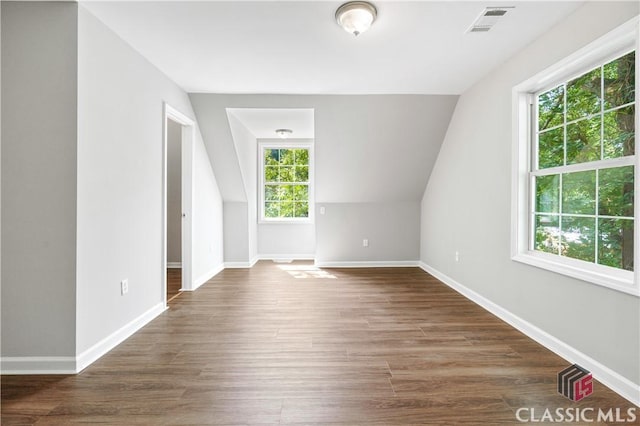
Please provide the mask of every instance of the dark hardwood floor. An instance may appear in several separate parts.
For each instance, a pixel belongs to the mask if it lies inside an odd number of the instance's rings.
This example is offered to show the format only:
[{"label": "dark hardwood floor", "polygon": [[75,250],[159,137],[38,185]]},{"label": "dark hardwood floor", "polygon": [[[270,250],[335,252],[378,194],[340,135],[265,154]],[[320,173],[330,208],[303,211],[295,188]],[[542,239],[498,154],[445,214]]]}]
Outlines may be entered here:
[{"label": "dark hardwood floor", "polygon": [[167,301],[170,302],[175,298],[181,294],[180,290],[182,287],[182,269],[178,268],[167,268]]},{"label": "dark hardwood floor", "polygon": [[633,405],[597,382],[594,394],[575,404],[556,392],[556,374],[569,364],[417,268],[318,270],[308,263],[277,264],[263,261],[251,269],[225,270],[195,292],[182,293],[161,316],[77,376],[2,376],[2,424],[56,425],[82,423],[121,425],[261,424],[487,424],[517,424],[515,413],[519,407],[534,407],[541,416],[543,408],[571,407],[622,408],[623,412]]}]

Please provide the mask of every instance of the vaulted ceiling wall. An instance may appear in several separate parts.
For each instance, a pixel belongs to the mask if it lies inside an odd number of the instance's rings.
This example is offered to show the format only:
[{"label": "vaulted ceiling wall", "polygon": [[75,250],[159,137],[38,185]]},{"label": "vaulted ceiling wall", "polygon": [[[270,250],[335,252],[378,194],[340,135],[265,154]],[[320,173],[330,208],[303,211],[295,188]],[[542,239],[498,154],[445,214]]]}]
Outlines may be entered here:
[{"label": "vaulted ceiling wall", "polygon": [[458,98],[452,95],[246,95],[190,94],[191,100],[225,201],[246,201],[246,192],[237,151],[230,129],[226,108],[313,108],[315,112],[315,166],[316,202],[378,202],[417,201],[421,199]]}]

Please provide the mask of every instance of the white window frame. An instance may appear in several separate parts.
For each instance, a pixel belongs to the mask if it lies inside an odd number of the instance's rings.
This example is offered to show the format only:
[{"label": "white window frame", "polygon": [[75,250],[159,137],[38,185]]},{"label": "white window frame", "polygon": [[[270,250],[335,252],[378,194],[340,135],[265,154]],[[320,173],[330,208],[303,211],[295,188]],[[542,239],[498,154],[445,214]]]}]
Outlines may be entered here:
[{"label": "white window frame", "polygon": [[[310,224],[314,223],[315,210],[314,195],[314,142],[291,141],[282,140],[284,141],[260,141],[258,144],[258,178],[259,182],[258,199],[258,222],[262,224]],[[269,218],[265,217],[265,201],[264,197],[265,187],[265,176],[264,153],[265,149],[298,149],[296,148],[307,149],[309,153],[308,205],[309,211],[308,217],[304,218]]]},{"label": "white window frame", "polygon": [[[527,264],[640,297],[640,196],[640,160],[639,145],[640,122],[639,118],[640,76],[640,17],[636,17],[622,25],[564,59],[514,87],[512,92],[513,134],[512,170],[511,255],[512,260]],[[636,77],[635,140],[636,154],[631,162],[625,158],[610,160],[611,164],[635,164],[634,245],[634,272],[628,271],[588,262],[533,250],[533,242],[530,213],[535,194],[532,188],[533,173],[532,146],[535,141],[536,118],[535,103],[535,95],[581,75],[599,65],[621,56],[632,50],[636,50]],[[580,164],[569,167],[576,171],[580,170]]]}]

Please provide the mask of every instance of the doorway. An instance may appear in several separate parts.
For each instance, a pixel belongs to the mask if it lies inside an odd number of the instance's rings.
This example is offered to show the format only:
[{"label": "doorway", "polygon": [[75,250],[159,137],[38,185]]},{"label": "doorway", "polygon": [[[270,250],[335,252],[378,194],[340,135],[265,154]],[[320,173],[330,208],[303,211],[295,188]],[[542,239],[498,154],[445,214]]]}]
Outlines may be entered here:
[{"label": "doorway", "polygon": [[192,290],[192,218],[193,202],[192,191],[193,187],[192,178],[194,122],[186,116],[165,103],[163,126],[164,131],[163,156],[163,217],[163,252],[162,256],[163,276],[162,294],[166,306],[172,300],[179,296],[180,292]]},{"label": "doorway", "polygon": [[167,241],[167,267],[166,272],[167,276],[166,297],[168,304],[181,293],[182,285],[182,163],[182,125],[171,119],[167,119],[167,186],[166,203],[167,209],[166,213],[167,227],[166,233]]}]

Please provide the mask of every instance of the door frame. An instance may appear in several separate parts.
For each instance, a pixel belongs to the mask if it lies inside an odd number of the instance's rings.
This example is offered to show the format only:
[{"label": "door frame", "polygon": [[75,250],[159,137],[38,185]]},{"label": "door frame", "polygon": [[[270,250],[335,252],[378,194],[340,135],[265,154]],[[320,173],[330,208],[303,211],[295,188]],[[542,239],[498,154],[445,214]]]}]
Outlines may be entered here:
[{"label": "door frame", "polygon": [[194,150],[195,122],[177,109],[164,102],[163,107],[163,168],[162,191],[163,204],[162,237],[162,292],[165,308],[167,304],[167,172],[168,150],[168,119],[176,122],[182,126],[181,152],[182,156],[181,164],[182,210],[182,224],[181,241],[182,291],[193,291],[193,274],[193,198],[193,162]]}]

